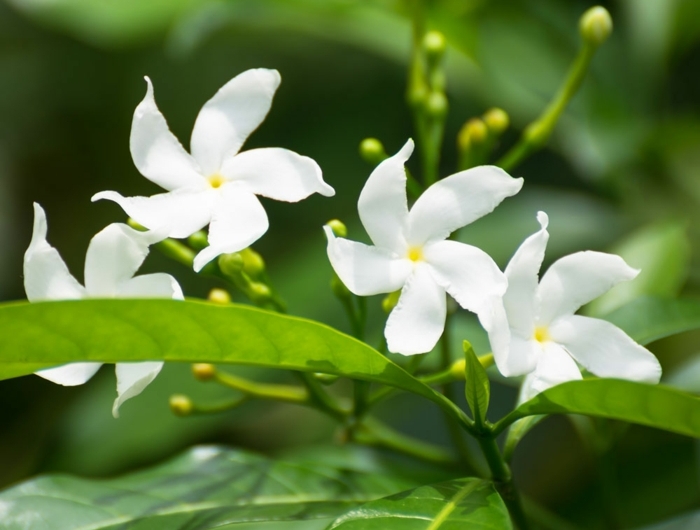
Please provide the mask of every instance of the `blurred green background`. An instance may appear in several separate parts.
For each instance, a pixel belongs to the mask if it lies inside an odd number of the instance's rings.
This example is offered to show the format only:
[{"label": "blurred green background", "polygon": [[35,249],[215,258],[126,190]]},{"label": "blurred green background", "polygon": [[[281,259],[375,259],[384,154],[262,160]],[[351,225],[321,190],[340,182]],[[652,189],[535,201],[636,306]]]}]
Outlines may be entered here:
[{"label": "blurred green background", "polygon": [[[378,137],[392,154],[412,135],[411,118],[403,99],[411,42],[406,0],[3,0],[0,5],[0,299],[23,299],[22,256],[31,235],[32,200],[43,204],[49,218],[49,238],[80,280],[87,242],[106,224],[125,219],[121,210],[111,203],[89,203],[93,193],[111,188],[129,196],[155,193],[159,189],[136,172],[127,149],[132,112],[145,93],[144,74],[153,79],[157,101],[171,127],[186,146],[198,109],[226,80],[251,67],[277,68],[283,80],[268,118],[244,147],[281,146],[315,158],[338,193],[332,199],[316,196],[296,205],[265,201],[272,228],[254,247],[264,255],[274,282],[288,302],[291,313],[314,318],[348,331],[347,322],[328,286],[331,272],[325,256],[321,225],[334,216],[348,222],[351,238],[364,239],[354,206],[371,168],[357,154],[358,143],[367,136]],[[616,250],[644,271],[635,283],[619,288],[588,309],[601,315],[642,294],[693,294],[700,283],[700,10],[698,0],[617,0],[603,3],[614,16],[615,33],[599,50],[583,87],[560,122],[548,147],[511,172],[526,179],[523,191],[492,214],[461,231],[460,238],[484,248],[503,266],[524,237],[536,230],[535,213],[544,209],[551,217],[548,262],[577,249]],[[119,421],[109,415],[116,381],[108,367],[82,388],[62,388],[32,376],[0,383],[0,488],[48,470],[104,477],[157,462],[195,443],[218,442],[274,453],[332,441],[334,425],[315,413],[292,407],[253,403],[226,414],[188,419],[173,418],[166,403],[172,392],[186,393],[202,404],[227,398],[227,391],[193,381],[187,366],[168,366],[143,395],[125,404]],[[578,17],[593,3],[582,0],[434,0],[429,3],[429,26],[444,32],[449,43],[447,67],[450,108],[442,167],[443,176],[455,172],[457,131],[465,120],[497,105],[509,112],[513,125],[498,147],[498,153],[514,143],[523,127],[536,118],[559,86],[578,49]],[[637,427],[626,430],[611,426],[619,435],[612,452],[619,474],[620,517],[629,525],[643,524],[700,505],[700,472],[693,440]],[[526,493],[561,514],[591,528],[600,528],[599,487],[590,456],[569,420],[552,417],[531,433],[515,454],[515,477]],[[666,381],[692,391],[700,391],[698,333],[687,334],[652,345],[664,365]],[[388,401],[380,412],[396,427],[429,441],[447,443],[441,418],[433,405],[405,397]],[[172,272],[189,296],[204,296],[214,284],[154,253],[143,270]],[[460,313],[454,340],[470,339],[481,353],[489,348],[473,319]],[[491,413],[496,418],[514,404],[516,388],[497,386]],[[381,333],[380,297],[370,301],[374,335]],[[253,370],[239,371],[261,379],[281,376]],[[409,165],[418,172],[416,156]]]}]

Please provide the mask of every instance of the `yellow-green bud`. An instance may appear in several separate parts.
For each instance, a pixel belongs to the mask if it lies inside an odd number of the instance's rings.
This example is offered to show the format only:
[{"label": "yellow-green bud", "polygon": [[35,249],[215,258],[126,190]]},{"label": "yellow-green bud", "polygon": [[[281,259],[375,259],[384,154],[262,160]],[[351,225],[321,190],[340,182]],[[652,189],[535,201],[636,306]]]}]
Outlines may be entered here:
[{"label": "yellow-green bud", "polygon": [[230,294],[226,290],[218,288],[213,288],[208,295],[208,301],[214,303],[223,305],[231,303],[231,298]]},{"label": "yellow-green bud", "polygon": [[195,378],[200,381],[209,381],[215,376],[216,372],[216,368],[212,364],[206,363],[197,363],[192,365],[192,371]]},{"label": "yellow-green bud", "polygon": [[350,297],[351,293],[345,285],[335,273],[332,278],[330,283],[332,292],[339,298],[342,299]]},{"label": "yellow-green bud", "polygon": [[386,152],[382,142],[375,138],[365,138],[360,144],[359,149],[359,153],[362,159],[367,162],[373,164],[377,164],[388,158],[388,154]]},{"label": "yellow-green bud", "polygon": [[262,256],[251,248],[246,248],[239,252],[243,260],[243,270],[251,276],[255,277],[261,274],[265,269],[265,264]]},{"label": "yellow-green bud", "polygon": [[330,227],[336,237],[347,237],[347,229],[345,225],[340,220],[334,219],[327,222],[326,225]]},{"label": "yellow-green bud", "polygon": [[169,405],[171,410],[175,415],[180,416],[187,416],[191,414],[194,408],[192,402],[189,397],[181,394],[175,394],[170,397],[169,401]]},{"label": "yellow-green bud", "polygon": [[450,367],[450,373],[456,378],[460,379],[464,379],[465,377],[466,363],[466,359],[459,359],[453,363]]},{"label": "yellow-green bud", "polygon": [[489,130],[496,135],[500,135],[508,128],[510,123],[508,114],[503,110],[499,108],[492,108],[485,113],[483,117],[483,121]]},{"label": "yellow-green bud", "polygon": [[426,110],[431,116],[438,117],[443,117],[447,113],[448,109],[448,101],[444,93],[439,91],[431,92],[427,99],[426,104]]},{"label": "yellow-green bud", "polygon": [[244,262],[240,253],[232,253],[230,254],[223,254],[218,259],[218,264],[222,273],[228,276],[234,276],[238,274],[243,270]]},{"label": "yellow-green bud", "polygon": [[259,282],[252,282],[249,286],[249,293],[251,300],[257,303],[262,303],[268,301],[271,297],[272,293],[270,288],[266,284]]},{"label": "yellow-green bud", "polygon": [[382,301],[382,308],[386,314],[391,312],[397,304],[402,291],[398,290],[388,294]]},{"label": "yellow-green bud", "polygon": [[479,144],[484,142],[488,137],[488,129],[484,121],[478,118],[471,118],[465,125],[468,134],[470,139],[473,144]]},{"label": "yellow-green bud", "polygon": [[423,47],[429,61],[438,61],[443,55],[446,48],[446,41],[444,35],[438,31],[430,31],[423,37]]},{"label": "yellow-green bud", "polygon": [[579,28],[582,37],[585,41],[594,46],[598,46],[605,42],[612,32],[613,28],[613,23],[610,13],[603,6],[596,6],[589,9],[581,16]]},{"label": "yellow-green bud", "polygon": [[426,100],[428,96],[427,88],[422,82],[420,85],[412,87],[409,91],[407,95],[407,100],[410,107],[415,108],[422,108],[426,104],[427,104]]},{"label": "yellow-green bud", "polygon": [[188,242],[191,247],[196,250],[202,250],[208,246],[208,240],[207,236],[205,232],[200,230],[194,233],[188,237]]}]

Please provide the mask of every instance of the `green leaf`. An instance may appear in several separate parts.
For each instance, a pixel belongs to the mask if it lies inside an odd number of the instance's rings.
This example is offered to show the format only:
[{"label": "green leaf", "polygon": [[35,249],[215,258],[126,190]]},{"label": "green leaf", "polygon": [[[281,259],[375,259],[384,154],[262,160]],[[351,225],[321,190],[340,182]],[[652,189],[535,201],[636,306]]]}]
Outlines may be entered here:
[{"label": "green leaf", "polygon": [[505,505],[496,490],[492,482],[474,478],[464,478],[433,485],[423,486],[382,499],[369,502],[351,510],[334,521],[326,530],[390,530],[394,529],[409,530],[458,530],[466,528],[477,528],[485,530],[507,530],[513,528]]},{"label": "green leaf", "polygon": [[3,530],[45,530],[63,528],[86,528],[97,530],[128,528],[132,530],[169,530],[175,528],[198,530],[224,527],[229,524],[262,521],[284,521],[325,519],[333,517],[360,503],[411,487],[414,483],[374,472],[368,473],[346,470],[318,464],[311,466],[298,463],[279,462],[251,453],[211,446],[201,446],[155,468],[111,480],[89,480],[59,475],[39,477],[0,493],[0,509]]},{"label": "green leaf", "polygon": [[542,415],[538,415],[536,416],[529,416],[516,421],[509,428],[506,437],[503,454],[506,461],[510,461],[513,455],[513,453],[518,444],[526,434],[540,422],[546,416]]},{"label": "green leaf", "polygon": [[631,302],[603,317],[622,329],[632,338],[640,344],[644,345],[672,335],[700,328],[700,301],[691,299],[667,299],[655,297],[642,297]]},{"label": "green leaf", "polygon": [[466,399],[471,410],[476,424],[481,425],[485,424],[490,398],[490,383],[485,370],[469,342],[465,340],[463,342],[463,348],[465,356],[465,377],[466,381],[465,388]]},{"label": "green leaf", "polygon": [[558,385],[539,394],[532,399],[524,403],[497,423],[495,429],[498,433],[509,424],[524,417],[545,414],[580,414],[619,420],[669,431],[693,437],[700,438],[700,400],[696,397],[662,385],[653,385],[613,379],[590,379],[581,381],[573,381]]},{"label": "green leaf", "polygon": [[443,396],[418,380],[366,344],[320,323],[235,304],[224,306],[198,301],[151,300],[117,300],[113,299],[28,303],[0,304],[0,370],[0,380],[32,373],[40,368],[76,361],[115,362],[157,360],[191,362],[231,363],[312,372],[324,372],[393,386],[422,396],[436,403],[451,415],[466,424],[471,423],[463,412]]}]

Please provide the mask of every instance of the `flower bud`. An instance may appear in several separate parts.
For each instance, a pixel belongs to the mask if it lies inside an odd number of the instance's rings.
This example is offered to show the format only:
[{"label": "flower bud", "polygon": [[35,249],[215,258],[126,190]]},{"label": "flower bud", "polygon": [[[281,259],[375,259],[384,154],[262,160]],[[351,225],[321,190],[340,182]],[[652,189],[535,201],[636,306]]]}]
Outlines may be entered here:
[{"label": "flower bud", "polygon": [[485,113],[483,117],[483,121],[490,132],[496,135],[502,134],[509,126],[509,116],[505,111],[499,108],[492,108]]},{"label": "flower bud", "polygon": [[330,283],[331,289],[335,296],[341,299],[347,298],[351,296],[351,293],[345,285],[335,273],[332,278]]},{"label": "flower bud", "polygon": [[327,222],[326,225],[330,227],[336,237],[347,237],[347,229],[345,225],[340,220],[334,219]]},{"label": "flower bud", "polygon": [[605,42],[612,32],[613,28],[613,24],[612,19],[608,11],[603,6],[596,6],[589,9],[581,16],[579,29],[582,37],[586,42],[594,46],[598,46]]},{"label": "flower bud", "polygon": [[243,270],[249,275],[255,277],[260,275],[265,269],[265,264],[261,255],[249,247],[239,252],[243,260]]},{"label": "flower bud", "polygon": [[440,60],[444,54],[446,47],[446,41],[444,35],[438,31],[430,31],[423,37],[423,45],[428,61],[432,62],[436,62]]},{"label": "flower bud", "polygon": [[171,410],[175,415],[184,417],[190,415],[194,409],[193,404],[189,397],[181,394],[175,394],[170,397],[169,401],[169,405]]},{"label": "flower bud", "polygon": [[427,113],[434,117],[440,118],[445,116],[448,110],[448,100],[443,92],[433,91],[429,95],[426,101],[426,109]]},{"label": "flower bud", "polygon": [[215,376],[216,372],[216,368],[212,364],[206,363],[197,363],[192,365],[192,371],[195,378],[200,381],[209,381]]},{"label": "flower bud", "polygon": [[382,301],[382,308],[386,314],[391,312],[397,304],[402,291],[398,290],[388,294]]},{"label": "flower bud", "polygon": [[243,270],[244,262],[240,253],[232,253],[230,254],[223,254],[218,259],[218,264],[222,273],[228,276],[234,276],[238,274]]},{"label": "flower bud", "polygon": [[202,250],[208,246],[208,240],[207,236],[205,232],[200,230],[194,233],[188,237],[188,243],[190,247],[196,250]]},{"label": "flower bud", "polygon": [[365,161],[371,164],[378,164],[387,158],[388,156],[382,143],[377,138],[366,138],[360,143],[359,150],[361,158]]},{"label": "flower bud", "polygon": [[231,303],[231,296],[226,290],[218,288],[213,288],[209,293],[207,298],[210,302],[223,305]]},{"label": "flower bud", "polygon": [[270,299],[272,295],[271,289],[266,284],[259,282],[251,282],[249,286],[249,295],[252,301],[258,304],[262,304]]},{"label": "flower bud", "polygon": [[453,363],[450,367],[450,373],[456,378],[460,379],[464,379],[465,377],[466,363],[466,359],[459,359]]}]

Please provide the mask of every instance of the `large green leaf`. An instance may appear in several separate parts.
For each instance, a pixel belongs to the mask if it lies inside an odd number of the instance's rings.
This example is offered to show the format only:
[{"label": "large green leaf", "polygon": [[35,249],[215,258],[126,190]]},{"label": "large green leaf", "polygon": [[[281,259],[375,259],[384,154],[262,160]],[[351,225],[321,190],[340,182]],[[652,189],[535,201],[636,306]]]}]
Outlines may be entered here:
[{"label": "large green leaf", "polygon": [[374,472],[368,473],[343,469],[326,465],[276,461],[251,453],[211,446],[202,446],[150,470],[108,480],[88,480],[59,475],[40,477],[0,493],[0,513],[4,530],[48,530],[69,528],[151,530],[170,530],[174,528],[197,530],[226,527],[235,523],[275,521],[307,520],[308,524],[302,528],[316,528],[314,520],[332,518],[356,505],[416,485],[409,481]]},{"label": "large green leaf", "polygon": [[110,362],[156,360],[194,362],[230,363],[336,374],[389,385],[420,395],[435,402],[449,413],[466,423],[470,422],[464,413],[442,395],[416,379],[375,350],[361,342],[320,323],[235,304],[224,306],[204,302],[163,300],[82,300],[56,302],[3,304],[0,310],[0,380],[32,373],[39,368],[75,361],[91,361]]},{"label": "large green leaf", "polygon": [[640,344],[648,344],[659,339],[683,332],[700,328],[700,300],[686,299],[672,299],[653,297],[649,296],[640,298],[625,305],[605,316],[606,319],[622,329],[631,337]]},{"label": "large green leaf", "polygon": [[497,433],[515,420],[529,416],[545,414],[580,414],[620,420],[700,438],[700,399],[672,388],[620,380],[606,379],[587,379],[589,380],[567,382],[544,391],[521,405],[497,423]]},{"label": "large green leaf", "polygon": [[477,528],[485,530],[507,530],[513,528],[505,505],[495,488],[492,482],[474,478],[464,478],[433,485],[423,486],[385,498],[369,502],[351,510],[341,516],[329,526],[327,530],[390,530],[394,529],[409,530],[459,530],[469,528]]}]

